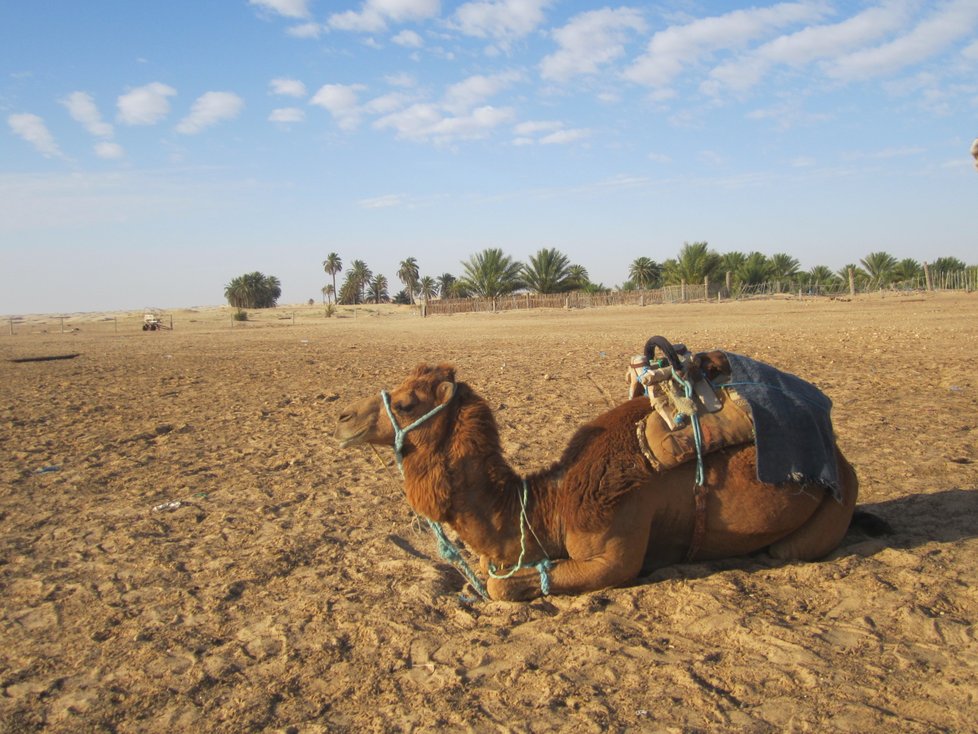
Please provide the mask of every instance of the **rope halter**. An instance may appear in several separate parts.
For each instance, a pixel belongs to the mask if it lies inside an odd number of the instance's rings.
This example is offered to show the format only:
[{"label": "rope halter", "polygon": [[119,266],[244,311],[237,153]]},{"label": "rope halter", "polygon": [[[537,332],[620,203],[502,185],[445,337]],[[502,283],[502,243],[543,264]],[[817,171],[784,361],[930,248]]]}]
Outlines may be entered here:
[{"label": "rope halter", "polygon": [[403,477],[403,448],[406,434],[418,427],[440,412],[447,406],[454,396],[456,391],[456,384],[452,382],[452,391],[447,400],[438,405],[406,427],[402,429],[395,418],[391,405],[390,396],[386,390],[381,390],[380,395],[394,431],[394,451],[397,464]]}]

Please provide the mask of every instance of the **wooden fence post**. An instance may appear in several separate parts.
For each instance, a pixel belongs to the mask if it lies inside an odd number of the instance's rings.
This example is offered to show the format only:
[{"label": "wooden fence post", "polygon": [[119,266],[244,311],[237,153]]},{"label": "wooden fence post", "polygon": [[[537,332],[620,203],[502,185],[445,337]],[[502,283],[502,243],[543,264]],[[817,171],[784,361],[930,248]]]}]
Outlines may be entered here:
[{"label": "wooden fence post", "polygon": [[681,301],[684,302],[687,300],[687,285],[685,279],[681,279],[681,289],[680,293]]},{"label": "wooden fence post", "polygon": [[853,268],[849,267],[848,270],[849,288],[851,297],[855,297],[855,277]]},{"label": "wooden fence post", "polygon": [[928,291],[933,291],[933,285],[928,263],[924,261],[923,266],[925,279],[926,289]]}]

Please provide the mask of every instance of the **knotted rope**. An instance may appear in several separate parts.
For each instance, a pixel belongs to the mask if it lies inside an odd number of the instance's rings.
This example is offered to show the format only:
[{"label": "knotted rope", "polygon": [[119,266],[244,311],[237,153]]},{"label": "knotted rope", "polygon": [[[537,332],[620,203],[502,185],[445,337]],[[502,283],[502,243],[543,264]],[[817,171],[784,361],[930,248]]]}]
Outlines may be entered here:
[{"label": "knotted rope", "polygon": [[[543,545],[529,524],[526,511],[528,488],[526,480],[523,480],[523,489],[520,499],[521,504],[520,519],[520,537],[521,553],[515,566],[506,574],[498,575],[490,563],[489,574],[492,578],[501,579],[510,578],[519,570],[525,568],[535,568],[539,573],[542,594],[548,595],[550,591],[549,570],[553,565],[548,557],[532,564],[524,564],[527,527],[542,550]],[[457,546],[450,541],[440,523],[429,518],[425,518],[437,542],[439,555],[454,566],[466,579],[477,593],[485,600],[491,599],[484,585],[466,561]],[[394,445],[395,459],[402,477],[404,476],[403,457],[404,442],[407,434],[424,423],[444,409],[455,395],[456,388],[453,383],[452,393],[446,400],[404,428],[400,427],[391,408],[390,395],[386,390],[381,390],[381,398],[394,431]]]},{"label": "knotted rope", "polygon": [[[440,524],[429,518],[425,518],[437,542],[439,555],[454,566],[484,600],[489,600],[489,595],[484,585],[466,561],[457,547],[449,540]],[[445,402],[440,404],[404,428],[400,427],[391,408],[390,396],[385,389],[381,391],[381,398],[394,431],[394,450],[396,463],[403,478],[404,475],[403,458],[404,443],[407,433],[421,425],[444,409],[455,395],[456,388],[453,382],[452,393]]]},{"label": "knotted rope", "polygon": [[[553,565],[546,553],[542,544],[529,522],[527,515],[527,504],[528,486],[525,478],[522,483],[522,492],[520,496],[520,554],[515,565],[507,573],[498,573],[494,564],[490,564],[488,570],[489,576],[495,579],[508,579],[520,570],[526,568],[533,568],[539,573],[541,590],[544,596],[549,595],[550,587],[549,570]],[[524,563],[526,551],[526,532],[528,528],[544,554],[544,558],[534,563]]]}]

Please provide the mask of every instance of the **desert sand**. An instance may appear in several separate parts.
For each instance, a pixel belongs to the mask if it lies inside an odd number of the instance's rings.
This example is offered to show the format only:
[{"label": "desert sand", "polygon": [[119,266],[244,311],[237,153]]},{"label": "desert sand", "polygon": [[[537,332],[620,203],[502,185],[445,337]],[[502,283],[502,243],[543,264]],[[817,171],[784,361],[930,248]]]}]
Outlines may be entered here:
[{"label": "desert sand", "polygon": [[[279,309],[232,328],[229,310],[173,312],[174,331],[141,332],[138,315],[73,316],[62,334],[59,319],[26,319],[0,331],[0,726],[3,732],[349,731],[960,732],[978,730],[978,331],[978,294],[912,294],[837,300],[787,300],[418,317],[409,309],[344,311],[327,320],[320,309]],[[861,505],[892,523],[896,534],[875,540],[852,530],[838,550],[820,563],[784,563],[758,557],[671,566],[624,588],[522,604],[474,601],[460,574],[438,558],[432,540],[405,502],[390,450],[338,449],[331,432],[342,404],[398,383],[420,361],[446,361],[495,408],[505,451],[518,471],[532,471],[554,461],[575,427],[626,397],[626,360],[656,333],[697,350],[722,348],[766,361],[814,382],[832,398],[839,442],[861,477]],[[20,362],[11,359],[71,355],[71,359]]]}]

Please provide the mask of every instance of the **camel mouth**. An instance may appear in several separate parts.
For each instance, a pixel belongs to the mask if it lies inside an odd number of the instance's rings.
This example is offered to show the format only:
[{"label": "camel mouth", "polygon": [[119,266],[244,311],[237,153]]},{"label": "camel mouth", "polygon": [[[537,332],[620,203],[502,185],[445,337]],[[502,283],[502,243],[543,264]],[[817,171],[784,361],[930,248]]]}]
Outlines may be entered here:
[{"label": "camel mouth", "polygon": [[338,447],[345,448],[361,444],[365,442],[365,434],[367,433],[368,427],[362,428],[354,434],[343,438],[337,436],[340,442]]}]

